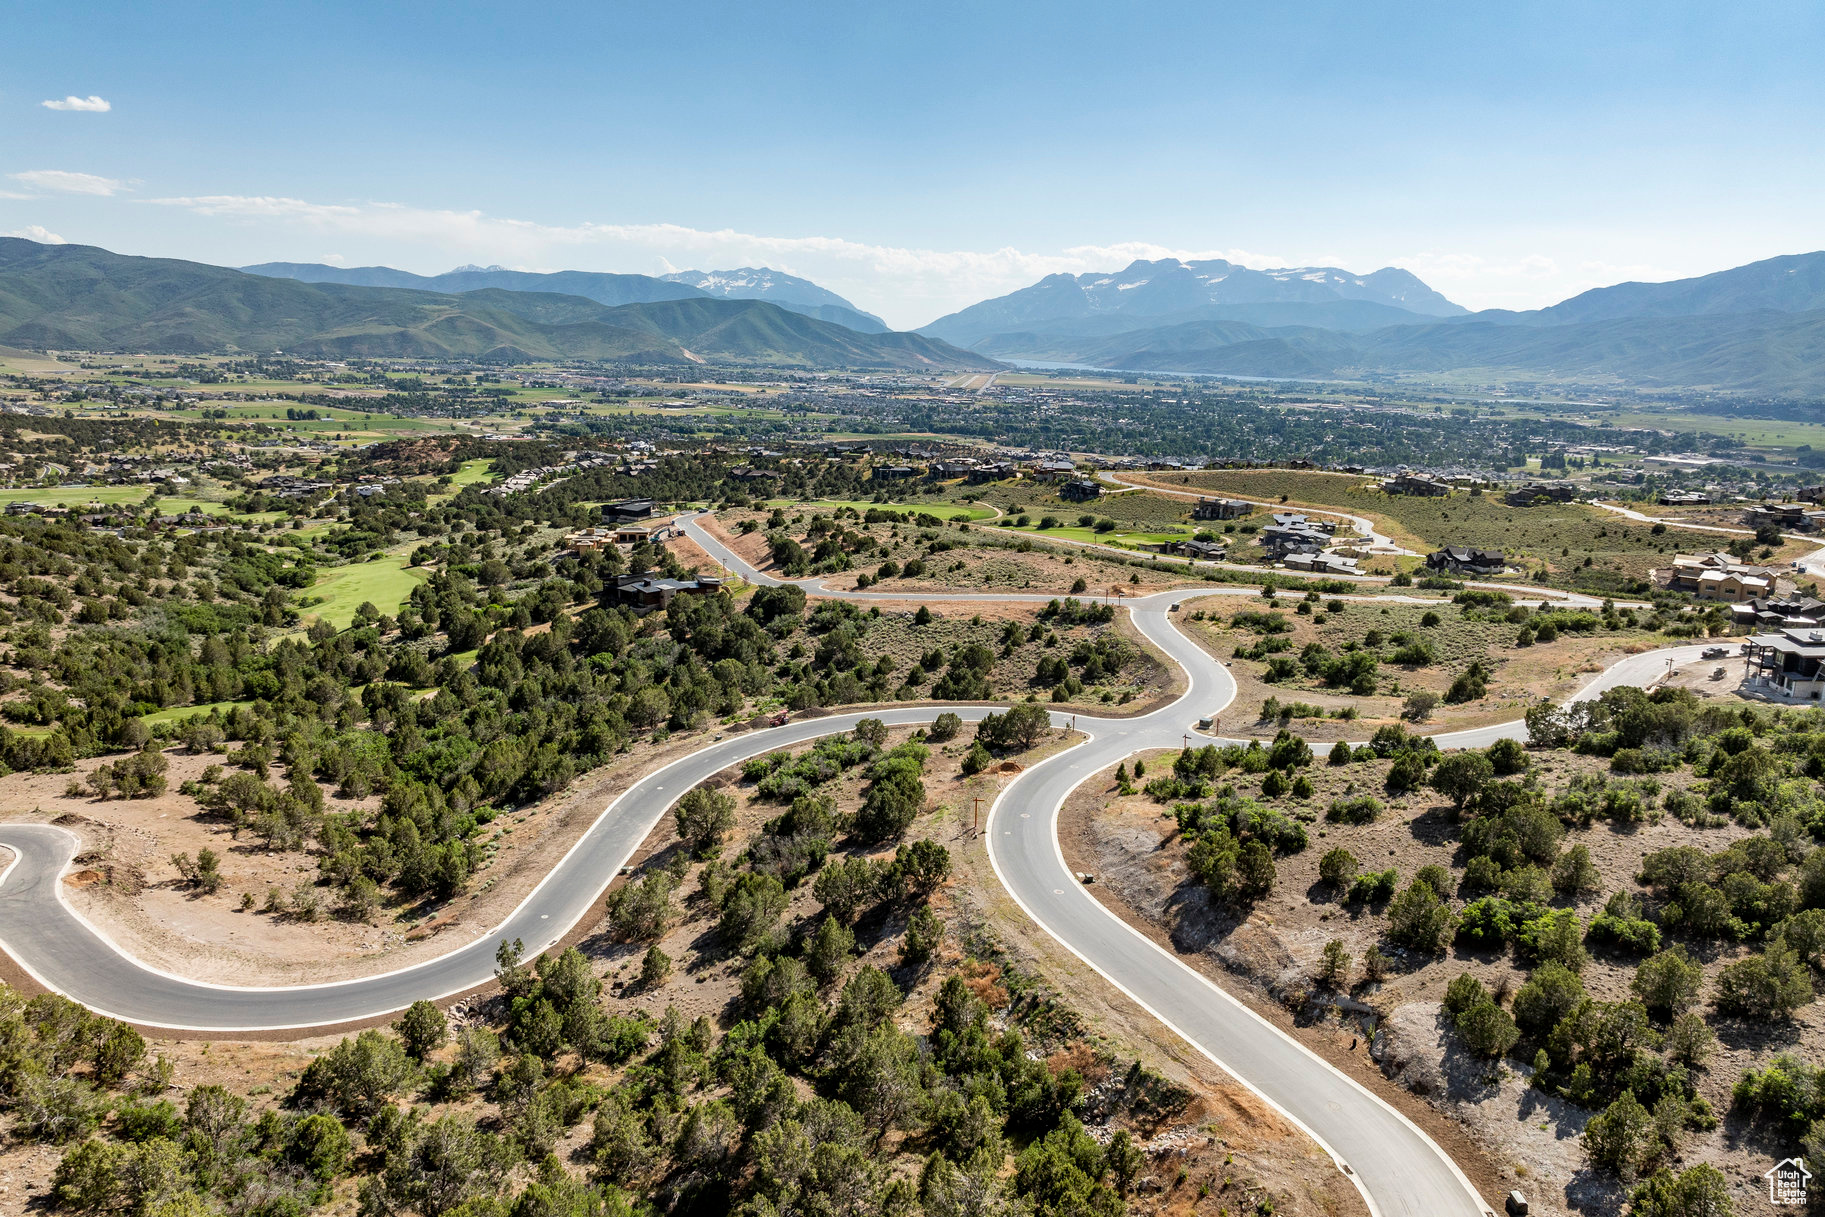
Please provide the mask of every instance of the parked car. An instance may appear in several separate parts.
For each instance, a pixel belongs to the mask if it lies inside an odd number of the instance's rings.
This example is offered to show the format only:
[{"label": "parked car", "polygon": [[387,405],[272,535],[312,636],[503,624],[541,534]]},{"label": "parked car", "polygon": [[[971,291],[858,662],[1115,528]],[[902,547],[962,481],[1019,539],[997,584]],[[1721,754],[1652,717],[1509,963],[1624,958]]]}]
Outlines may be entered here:
[{"label": "parked car", "polygon": [[1731,654],[1727,646],[1713,646],[1705,649],[1702,653],[1703,660],[1712,660],[1726,658]]}]

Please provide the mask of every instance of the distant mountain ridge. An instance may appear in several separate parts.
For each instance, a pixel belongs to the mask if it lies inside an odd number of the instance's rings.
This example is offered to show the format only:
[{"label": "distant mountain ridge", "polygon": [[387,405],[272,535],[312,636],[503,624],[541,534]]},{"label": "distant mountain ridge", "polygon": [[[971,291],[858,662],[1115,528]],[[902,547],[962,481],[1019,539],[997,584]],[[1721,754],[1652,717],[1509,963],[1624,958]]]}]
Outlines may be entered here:
[{"label": "distant mountain ridge", "polygon": [[1625,283],[1586,292],[1550,307],[1528,312],[1465,312],[1404,271],[1390,269],[1359,277],[1327,269],[1239,273],[1227,263],[1137,262],[1115,275],[1051,275],[1026,289],[961,310],[919,331],[1000,358],[1130,370],[1298,379],[1351,379],[1470,372],[1492,376],[1809,396],[1825,394],[1825,252],[1778,257],[1708,275],[1663,283]]},{"label": "distant mountain ridge", "polygon": [[865,332],[886,332],[891,328],[880,318],[859,308],[843,297],[808,280],[768,268],[744,268],[728,271],[680,271],[661,276],[665,281],[687,285],[712,295],[727,298],[762,299]]},{"label": "distant mountain ridge", "polygon": [[[1327,266],[1258,271],[1223,260],[1184,262],[1173,258],[1154,261],[1138,260],[1117,273],[1054,274],[1025,289],[960,310],[918,330],[965,347],[1006,331],[1058,332],[1060,326],[1090,318],[1104,319],[1106,332],[1147,328],[1168,317],[1179,321],[1247,319],[1242,314],[1263,318],[1262,307],[1277,308],[1283,323],[1334,323],[1350,315],[1350,306],[1371,306],[1385,324],[1404,316],[1416,319],[1461,315],[1466,312],[1407,271],[1389,267],[1362,276]],[[1356,322],[1367,323],[1369,311],[1357,307]]]},{"label": "distant mountain ridge", "polygon": [[[302,281],[177,260],[131,257],[90,246],[46,244],[0,237],[0,344],[31,349],[96,349],[178,353],[273,352],[335,357],[472,357],[517,361],[571,358],[642,362],[724,362],[787,366],[907,369],[994,368],[994,361],[912,333],[865,334],[760,300],[722,300],[681,285],[634,275],[684,296],[610,306],[583,296],[482,286],[459,294],[394,286]],[[453,271],[454,276],[487,276],[501,271]]]},{"label": "distant mountain ridge", "polygon": [[1825,252],[1780,256],[1701,276],[1658,283],[1630,282],[1592,289],[1550,307],[1529,312],[1476,314],[1494,319],[1507,318],[1527,324],[1556,324],[1615,320],[1634,317],[1667,317],[1749,313],[1763,310],[1790,313],[1825,309]]},{"label": "distant mountain ridge", "polygon": [[[576,295],[608,306],[694,298],[764,299],[783,308],[871,334],[890,331],[884,321],[856,309],[840,297],[808,281],[768,270],[725,272],[686,272],[660,277],[635,274],[578,271],[538,272],[515,271],[496,266],[466,266],[432,277],[380,266],[344,268],[325,264],[273,262],[238,268],[246,273],[308,282],[399,288],[455,293],[492,289]],[[686,278],[693,275],[720,285],[720,290],[700,287]]]}]

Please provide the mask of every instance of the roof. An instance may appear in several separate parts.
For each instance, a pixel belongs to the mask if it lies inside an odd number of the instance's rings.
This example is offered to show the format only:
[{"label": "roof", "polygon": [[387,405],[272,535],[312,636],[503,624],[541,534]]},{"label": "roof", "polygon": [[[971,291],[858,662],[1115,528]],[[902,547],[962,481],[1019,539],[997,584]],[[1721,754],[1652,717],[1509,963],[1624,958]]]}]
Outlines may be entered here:
[{"label": "roof", "polygon": [[1750,644],[1801,657],[1825,659],[1825,633],[1817,630],[1804,630],[1794,629],[1774,633],[1753,635],[1746,641]]}]

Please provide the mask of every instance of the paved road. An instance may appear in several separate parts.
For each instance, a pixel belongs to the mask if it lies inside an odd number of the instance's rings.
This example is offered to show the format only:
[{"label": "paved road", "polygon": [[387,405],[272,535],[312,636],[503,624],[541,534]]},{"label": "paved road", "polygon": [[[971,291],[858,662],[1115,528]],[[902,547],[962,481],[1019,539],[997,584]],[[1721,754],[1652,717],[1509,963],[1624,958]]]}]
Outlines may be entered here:
[{"label": "paved road", "polygon": [[[1125,603],[1138,630],[1185,672],[1185,689],[1170,705],[1130,720],[1054,715],[1055,725],[1074,724],[1088,739],[1038,764],[1007,785],[994,804],[985,829],[990,862],[1016,901],[1043,929],[1207,1056],[1313,1136],[1340,1163],[1378,1217],[1456,1217],[1489,1211],[1448,1156],[1403,1116],[1106,910],[1071,875],[1057,843],[1057,816],[1068,794],[1089,777],[1141,749],[1177,748],[1202,716],[1222,712],[1237,694],[1228,671],[1173,624],[1173,604],[1237,589],[1200,587],[1133,598]],[[0,824],[0,843],[16,853],[0,880],[0,945],[38,981],[104,1013],[153,1027],[217,1031],[303,1029],[389,1014],[418,999],[450,996],[489,981],[498,943],[518,938],[533,954],[550,946],[581,918],[678,796],[702,780],[751,756],[853,727],[865,715],[896,725],[929,722],[935,710],[889,707],[729,735],[643,778],[608,806],[586,834],[506,920],[439,958],[393,973],[313,986],[256,988],[209,985],[151,969],[118,949],[61,900],[61,879],[77,846],[74,835],[50,825]],[[1666,658],[1696,658],[1697,646],[1628,657],[1591,683],[1581,697],[1621,683],[1648,684],[1664,671]],[[755,583],[775,583],[688,519],[684,530],[711,554]],[[1504,736],[1525,737],[1524,726],[1514,723],[1439,737],[1446,746],[1481,746]],[[919,595],[932,600],[1048,600],[1049,596]],[[908,593],[843,593],[863,599],[909,600]],[[978,721],[990,708],[958,706],[964,720]]]}]

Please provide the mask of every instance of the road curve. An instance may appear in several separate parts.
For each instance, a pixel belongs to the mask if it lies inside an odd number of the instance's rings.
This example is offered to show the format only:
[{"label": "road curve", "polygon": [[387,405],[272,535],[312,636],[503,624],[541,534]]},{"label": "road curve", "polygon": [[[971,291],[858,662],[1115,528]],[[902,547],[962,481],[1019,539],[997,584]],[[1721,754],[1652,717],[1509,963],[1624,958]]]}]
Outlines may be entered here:
[{"label": "road curve", "polygon": [[[1173,605],[1231,590],[1201,587],[1136,597],[1125,602],[1140,633],[1182,669],[1186,688],[1169,705],[1130,719],[1053,715],[1055,725],[1074,725],[1086,740],[1037,764],[1007,785],[992,807],[985,830],[990,863],[1013,897],[1041,928],[1310,1135],[1344,1168],[1376,1217],[1455,1217],[1489,1212],[1473,1187],[1444,1152],[1404,1116],[1106,910],[1071,875],[1057,843],[1058,815],[1068,795],[1092,776],[1140,750],[1179,747],[1187,737],[1208,739],[1194,723],[1229,706],[1237,689],[1226,668],[1174,625]],[[0,824],[0,842],[15,854],[0,878],[0,946],[37,981],[104,1013],[146,1026],[198,1032],[300,1030],[383,1016],[418,1000],[451,996],[488,982],[499,943],[519,938],[533,954],[548,948],[582,918],[674,801],[687,789],[745,758],[851,728],[864,716],[899,725],[929,722],[933,709],[884,707],[729,735],[643,777],[605,808],[590,829],[504,922],[433,960],[390,973],[318,985],[262,988],[211,985],[153,969],[125,953],[63,901],[61,880],[76,850],[77,837],[51,824]],[[1585,698],[1619,684],[1650,684],[1668,659],[1695,658],[1700,646],[1631,655],[1579,692]],[[684,530],[719,561],[756,583],[777,584],[688,518]],[[1524,724],[1512,723],[1436,737],[1444,746],[1480,746],[1506,736],[1525,739]],[[846,593],[861,600],[1049,600],[1049,595]],[[956,706],[964,720],[977,721],[993,707]]]}]

